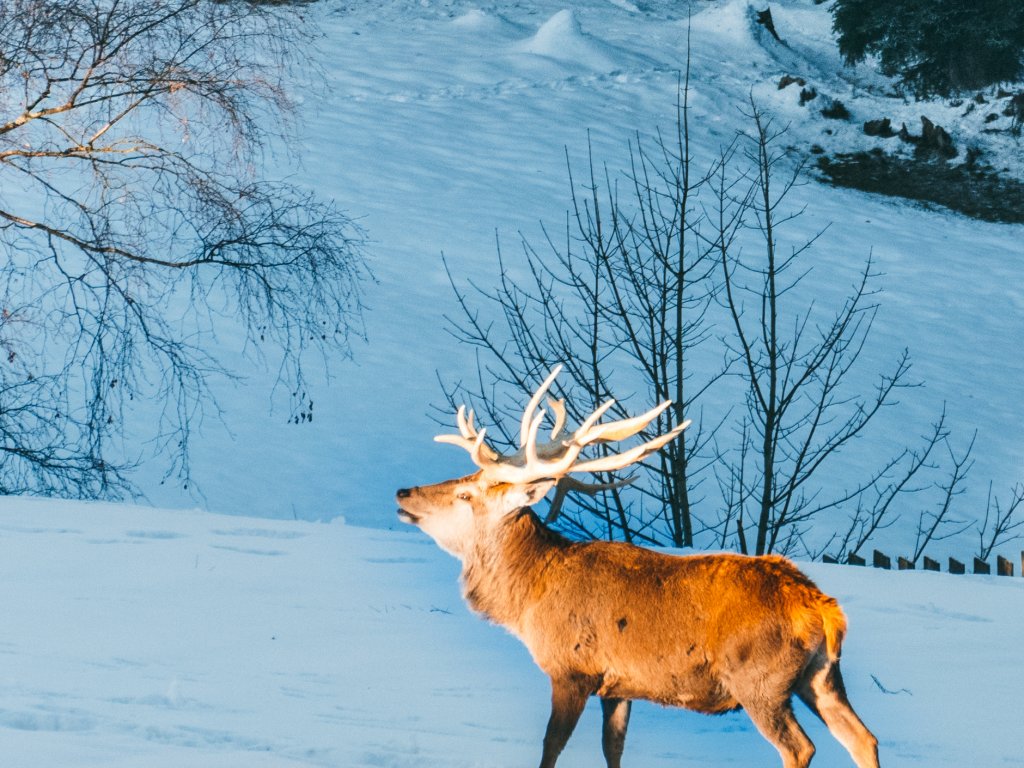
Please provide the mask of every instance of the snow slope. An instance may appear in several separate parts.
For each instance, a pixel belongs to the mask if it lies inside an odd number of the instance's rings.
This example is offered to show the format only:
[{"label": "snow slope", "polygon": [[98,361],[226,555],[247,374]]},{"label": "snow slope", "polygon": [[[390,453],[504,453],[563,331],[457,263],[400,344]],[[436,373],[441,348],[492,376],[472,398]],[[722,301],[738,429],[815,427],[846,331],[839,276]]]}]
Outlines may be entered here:
[{"label": "snow slope", "polygon": [[[889,85],[865,68],[843,68],[831,40],[827,6],[792,0],[772,4],[783,46],[752,22],[747,0],[717,0],[688,6],[676,2],[532,1],[509,3],[434,0],[344,4],[325,1],[309,8],[326,35],[319,53],[326,75],[322,91],[304,95],[297,167],[282,156],[280,169],[339,202],[366,228],[377,284],[367,288],[367,342],[350,362],[332,362],[329,379],[309,394],[316,404],[313,424],[287,425],[286,392],[273,397],[273,372],[243,366],[244,384],[217,386],[224,419],[207,419],[194,442],[195,483],[187,491],[162,481],[162,462],[147,459],[138,478],[149,503],[273,517],[318,519],[339,516],[374,527],[391,525],[389,498],[396,486],[437,479],[464,471],[464,458],[431,442],[441,396],[437,376],[450,382],[475,370],[474,352],[453,342],[443,319],[457,311],[441,262],[442,252],[459,281],[492,285],[496,277],[496,234],[514,268],[519,232],[539,243],[541,221],[558,230],[569,202],[565,151],[579,168],[585,160],[587,140],[613,173],[625,167],[628,140],[673,125],[677,85],[690,34],[692,61],[691,123],[696,160],[709,162],[747,123],[750,98],[773,113],[793,147],[864,145],[860,122],[886,114],[915,126],[916,112],[927,111],[962,144],[985,139],[973,122],[943,104],[921,106],[888,96]],[[824,309],[840,303],[870,253],[878,268],[881,309],[871,343],[862,360],[857,386],[868,391],[907,346],[921,389],[907,392],[881,428],[848,453],[833,475],[835,485],[849,486],[891,448],[924,436],[945,405],[960,449],[978,432],[968,493],[957,501],[962,519],[982,511],[990,480],[998,495],[1022,479],[1024,444],[1020,439],[1024,286],[1019,278],[1022,227],[981,223],[960,216],[811,182],[793,191],[792,205],[807,212],[783,231],[784,248],[828,227],[810,255],[807,290]],[[905,523],[884,533],[878,544],[891,551],[909,549],[919,503],[905,503]],[[825,98],[840,98],[855,113],[852,124],[823,120],[816,110]],[[804,76],[822,95],[808,107],[798,105],[798,86],[776,87],[782,74]],[[734,392],[704,398],[704,417],[715,422],[737,404]],[[236,360],[241,346],[227,329],[215,348],[224,359]],[[974,532],[947,546],[962,558],[975,548]]]},{"label": "snow slope", "polygon": [[[297,765],[342,768],[500,768],[534,764],[548,713],[548,683],[515,638],[469,614],[457,593],[457,564],[417,531],[389,532],[334,523],[265,520],[140,507],[0,498],[0,574],[3,629],[0,633],[0,740],[5,768],[99,767],[108,768],[290,768]],[[1019,766],[1024,745],[1016,703],[1024,680],[1018,644],[1024,625],[1024,579],[885,572],[809,563],[806,572],[843,603],[851,624],[842,662],[851,700],[881,741],[882,764],[889,768],[980,765]],[[778,758],[742,713],[712,717],[641,704],[635,708],[627,744],[627,765],[644,767],[770,765]],[[580,768],[600,762],[600,708],[590,706],[559,765]],[[819,749],[816,766],[847,766],[845,754],[805,709],[797,712]]]}]

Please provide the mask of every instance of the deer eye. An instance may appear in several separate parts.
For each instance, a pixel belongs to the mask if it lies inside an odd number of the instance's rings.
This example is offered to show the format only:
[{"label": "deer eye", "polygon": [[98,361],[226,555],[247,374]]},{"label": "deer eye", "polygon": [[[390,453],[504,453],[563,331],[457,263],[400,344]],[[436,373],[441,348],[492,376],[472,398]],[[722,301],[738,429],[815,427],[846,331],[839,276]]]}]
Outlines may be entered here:
[{"label": "deer eye", "polygon": [[467,501],[467,502],[471,500],[471,494],[467,492],[462,492],[456,495],[458,499],[463,501]]}]

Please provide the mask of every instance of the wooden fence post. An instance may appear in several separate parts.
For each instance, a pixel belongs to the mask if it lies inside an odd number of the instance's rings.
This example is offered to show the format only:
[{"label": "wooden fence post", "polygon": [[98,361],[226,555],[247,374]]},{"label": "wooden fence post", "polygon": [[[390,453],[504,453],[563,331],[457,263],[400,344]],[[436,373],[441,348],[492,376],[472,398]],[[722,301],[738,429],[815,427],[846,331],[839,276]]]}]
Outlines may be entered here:
[{"label": "wooden fence post", "polygon": [[[996,562],[996,574],[1002,576],[1014,576],[1014,563],[1001,555],[997,555]],[[872,564],[874,568],[892,569],[892,559],[879,550],[873,550]],[[992,574],[992,568],[991,564],[977,557],[973,557],[973,574]],[[960,575],[967,573],[965,564],[953,557],[949,557],[949,573]],[[924,556],[922,566],[923,570],[939,572],[941,568],[940,563],[928,556]],[[916,563],[902,556],[897,556],[897,564],[898,570],[916,570]],[[860,566],[866,566],[866,559],[854,553],[848,553],[845,564]],[[827,554],[822,554],[821,559],[822,563],[835,564],[841,562],[836,558]],[[1021,575],[1024,576],[1024,551],[1021,551]]]}]

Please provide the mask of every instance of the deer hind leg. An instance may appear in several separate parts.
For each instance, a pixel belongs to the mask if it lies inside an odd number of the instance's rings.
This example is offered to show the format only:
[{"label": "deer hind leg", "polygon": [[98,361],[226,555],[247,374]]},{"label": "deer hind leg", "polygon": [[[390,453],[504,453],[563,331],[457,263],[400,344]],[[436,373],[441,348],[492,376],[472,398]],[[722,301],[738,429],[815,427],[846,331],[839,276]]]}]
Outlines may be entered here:
[{"label": "deer hind leg", "polygon": [[603,698],[601,702],[603,714],[603,728],[602,747],[608,768],[620,768],[626,733],[630,714],[631,702],[627,699]]},{"label": "deer hind leg", "polygon": [[801,699],[822,719],[830,731],[849,753],[858,768],[879,768],[877,738],[866,727],[854,711],[848,701],[838,662],[831,662],[825,659],[818,659],[810,666],[802,678],[796,690]]},{"label": "deer hind leg", "polygon": [[790,701],[787,699],[781,703],[756,701],[752,702],[741,702],[748,715],[762,734],[777,750],[782,758],[783,768],[807,768],[815,752],[815,747],[797,721],[793,712]]},{"label": "deer hind leg", "polygon": [[543,750],[540,768],[554,768],[557,759],[564,748],[575,727],[584,708],[588,697],[596,687],[576,678],[560,679],[552,678],[552,708],[543,743]]}]

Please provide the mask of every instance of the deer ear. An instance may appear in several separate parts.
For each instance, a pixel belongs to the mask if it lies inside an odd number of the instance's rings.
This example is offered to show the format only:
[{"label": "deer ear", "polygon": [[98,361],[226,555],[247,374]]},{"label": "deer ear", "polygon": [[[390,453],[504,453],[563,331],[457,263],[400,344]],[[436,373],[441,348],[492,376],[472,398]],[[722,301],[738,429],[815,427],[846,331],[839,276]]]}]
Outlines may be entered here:
[{"label": "deer ear", "polygon": [[531,506],[540,501],[557,482],[553,479],[544,479],[525,483],[505,484],[499,486],[502,499],[502,507],[505,511],[509,512]]},{"label": "deer ear", "polygon": [[555,485],[557,481],[551,478],[544,478],[524,485],[524,492],[527,499],[527,504],[533,504],[540,501]]}]

